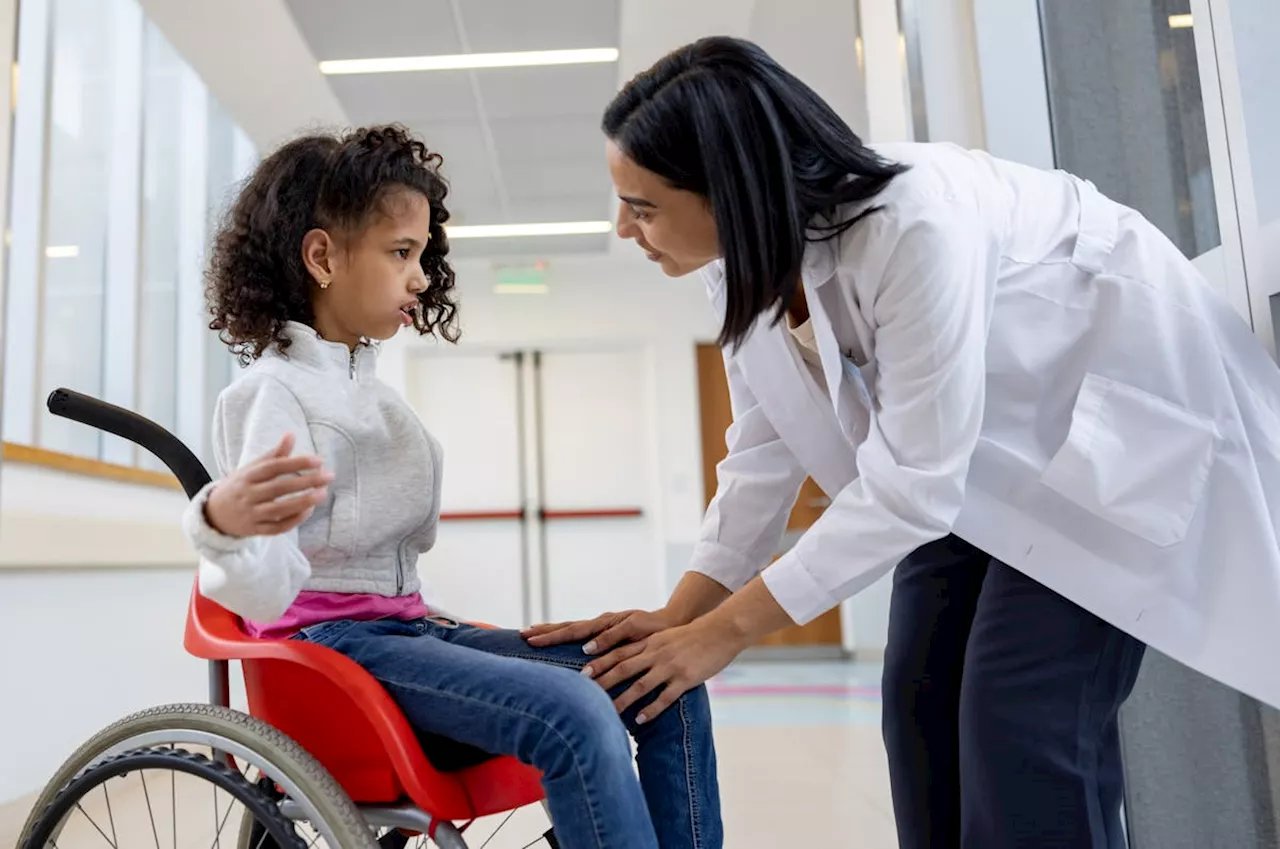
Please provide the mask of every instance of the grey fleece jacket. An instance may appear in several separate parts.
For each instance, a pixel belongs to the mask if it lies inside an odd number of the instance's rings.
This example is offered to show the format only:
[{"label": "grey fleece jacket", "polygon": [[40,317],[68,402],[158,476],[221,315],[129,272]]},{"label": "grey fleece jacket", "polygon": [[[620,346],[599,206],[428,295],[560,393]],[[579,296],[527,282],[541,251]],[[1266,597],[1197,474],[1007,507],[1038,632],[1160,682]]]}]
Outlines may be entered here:
[{"label": "grey fleece jacket", "polygon": [[288,432],[295,434],[295,453],[317,453],[335,477],[328,498],[298,529],[275,537],[232,538],[221,534],[208,525],[203,510],[213,483],[194,498],[183,517],[184,530],[200,554],[199,585],[201,593],[248,620],[266,623],[278,619],[302,591],[407,595],[420,591],[416,560],[435,543],[439,513],[442,460],[441,448],[400,395],[375,377],[377,345],[362,345],[352,352],[344,345],[327,342],[306,324],[290,323],[285,330],[291,344],[286,354],[271,348],[218,396],[213,423],[214,451],[220,477],[268,452]]}]

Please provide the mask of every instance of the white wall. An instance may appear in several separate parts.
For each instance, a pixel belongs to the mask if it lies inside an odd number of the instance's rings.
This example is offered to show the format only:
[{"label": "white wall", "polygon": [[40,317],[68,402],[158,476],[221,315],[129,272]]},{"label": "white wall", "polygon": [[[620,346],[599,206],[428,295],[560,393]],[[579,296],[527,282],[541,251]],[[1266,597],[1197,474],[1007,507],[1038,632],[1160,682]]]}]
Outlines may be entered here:
[{"label": "white wall", "polygon": [[346,121],[345,113],[319,69],[284,0],[219,0],[213,3],[194,3],[189,0],[138,0],[144,11],[205,82],[212,94],[264,152],[305,129],[342,126]]},{"label": "white wall", "polygon": [[[655,372],[656,443],[658,447],[661,530],[669,580],[684,573],[703,515],[700,419],[696,364],[696,344],[715,340],[718,328],[699,276],[671,280],[648,262],[620,257],[570,257],[550,260],[547,295],[500,295],[493,292],[492,270],[483,262],[461,262],[457,266],[463,334],[460,346],[558,347],[591,345],[600,341],[638,343],[650,351]],[[401,336],[386,347],[379,367],[382,378],[403,391],[407,372],[403,360],[418,351],[429,351],[436,343]]]},{"label": "white wall", "polygon": [[5,763],[21,769],[0,769],[0,802],[33,792],[86,737],[131,711],[156,704],[204,698],[205,667],[184,653],[181,642],[186,605],[194,574],[194,558],[177,525],[185,502],[182,492],[102,481],[8,462],[0,479],[0,692],[0,747]]}]

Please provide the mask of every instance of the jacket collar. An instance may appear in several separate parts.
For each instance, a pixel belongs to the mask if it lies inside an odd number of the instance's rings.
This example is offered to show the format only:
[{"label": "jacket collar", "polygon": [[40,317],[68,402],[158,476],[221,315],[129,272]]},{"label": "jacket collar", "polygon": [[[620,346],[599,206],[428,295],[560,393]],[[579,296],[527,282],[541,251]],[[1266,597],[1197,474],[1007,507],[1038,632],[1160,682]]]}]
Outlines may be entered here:
[{"label": "jacket collar", "polygon": [[362,383],[372,382],[376,375],[376,362],[380,343],[370,340],[364,340],[352,351],[346,344],[331,342],[320,337],[314,328],[300,322],[290,321],[285,324],[282,335],[291,342],[287,351],[281,352],[272,347],[271,352],[312,370]]},{"label": "jacket collar", "polygon": [[[818,289],[835,276],[838,260],[839,237],[809,242],[802,260],[801,269],[803,281],[809,288]],[[710,294],[717,298],[722,296],[722,291],[725,281],[725,263],[722,258],[712,261],[700,271]],[[824,234],[811,230],[810,238],[821,239]]]}]

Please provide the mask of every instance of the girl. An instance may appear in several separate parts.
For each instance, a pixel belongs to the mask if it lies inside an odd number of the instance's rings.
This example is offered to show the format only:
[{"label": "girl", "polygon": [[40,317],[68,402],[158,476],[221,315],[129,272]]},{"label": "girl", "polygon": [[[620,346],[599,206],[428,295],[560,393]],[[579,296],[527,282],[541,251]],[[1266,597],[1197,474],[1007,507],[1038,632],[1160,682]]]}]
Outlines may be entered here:
[{"label": "girl", "polygon": [[[780,627],[808,621],[894,571],[884,673],[884,731],[899,838],[903,849],[1096,849],[1125,846],[1118,712],[1134,684],[1147,645],[1270,704],[1280,704],[1280,666],[1264,656],[1280,639],[1280,372],[1250,328],[1154,226],[1082,180],[942,144],[865,145],[815,93],[750,42],[712,37],[677,50],[632,80],[606,109],[603,123],[612,178],[621,202],[617,229],[672,276],[699,271],[719,315],[735,420],[692,568],[663,611],[536,629],[538,645],[599,635],[597,649],[630,643],[591,662],[602,687],[643,675],[618,708],[660,688],[650,714],[723,668],[741,649]],[[765,569],[805,476],[820,483],[833,502],[795,546]]]},{"label": "girl", "polygon": [[636,708],[622,717],[638,744],[638,783],[622,724],[607,695],[578,672],[587,659],[581,645],[537,651],[513,632],[484,630],[438,616],[420,595],[416,561],[435,541],[441,493],[441,450],[402,399],[374,376],[379,343],[405,327],[455,341],[454,275],[446,259],[446,185],[438,171],[441,159],[399,127],[382,127],[292,141],[262,163],[240,195],[215,243],[207,281],[213,327],[249,368],[218,398],[213,425],[216,461],[223,478],[202,490],[185,514],[184,528],[201,555],[199,591],[242,617],[249,632],[267,639],[297,638],[327,646],[357,661],[384,685],[423,737],[443,737],[489,753],[513,755],[541,770],[557,837],[569,848],[718,847],[722,838],[708,696],[703,688],[688,693],[676,709],[646,724]]}]

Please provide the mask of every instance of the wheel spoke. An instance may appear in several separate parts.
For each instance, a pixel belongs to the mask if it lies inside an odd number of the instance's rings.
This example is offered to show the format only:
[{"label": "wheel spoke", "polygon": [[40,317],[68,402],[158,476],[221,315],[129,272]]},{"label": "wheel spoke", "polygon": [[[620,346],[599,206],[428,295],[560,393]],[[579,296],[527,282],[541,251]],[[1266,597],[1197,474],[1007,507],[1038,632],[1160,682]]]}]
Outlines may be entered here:
[{"label": "wheel spoke", "polygon": [[218,796],[218,789],[216,785],[212,786],[214,809],[214,823],[216,831],[213,844],[211,849],[220,849],[220,839],[221,829],[219,821]]},{"label": "wheel spoke", "polygon": [[515,811],[512,809],[492,833],[478,849],[484,849],[488,846],[501,830],[511,819],[514,815]]},{"label": "wheel spoke", "polygon": [[160,843],[158,835],[158,831],[150,798],[145,778],[145,770],[139,773],[142,783],[150,821],[153,831],[156,849],[160,849]]},{"label": "wheel spoke", "polygon": [[[220,847],[220,836],[223,831],[231,813],[235,806],[234,798],[233,798],[221,820],[217,827],[217,832],[215,835],[215,847]],[[215,821],[217,818],[217,789],[215,786]]]},{"label": "wheel spoke", "polygon": [[114,823],[114,819],[109,792],[107,788],[107,782],[103,782],[102,787],[106,802],[110,826],[112,833],[112,844],[114,848],[118,843],[118,839]]},{"label": "wheel spoke", "polygon": [[78,801],[75,806],[77,810],[79,810],[104,839],[115,849],[118,849],[105,832],[83,808]]}]

